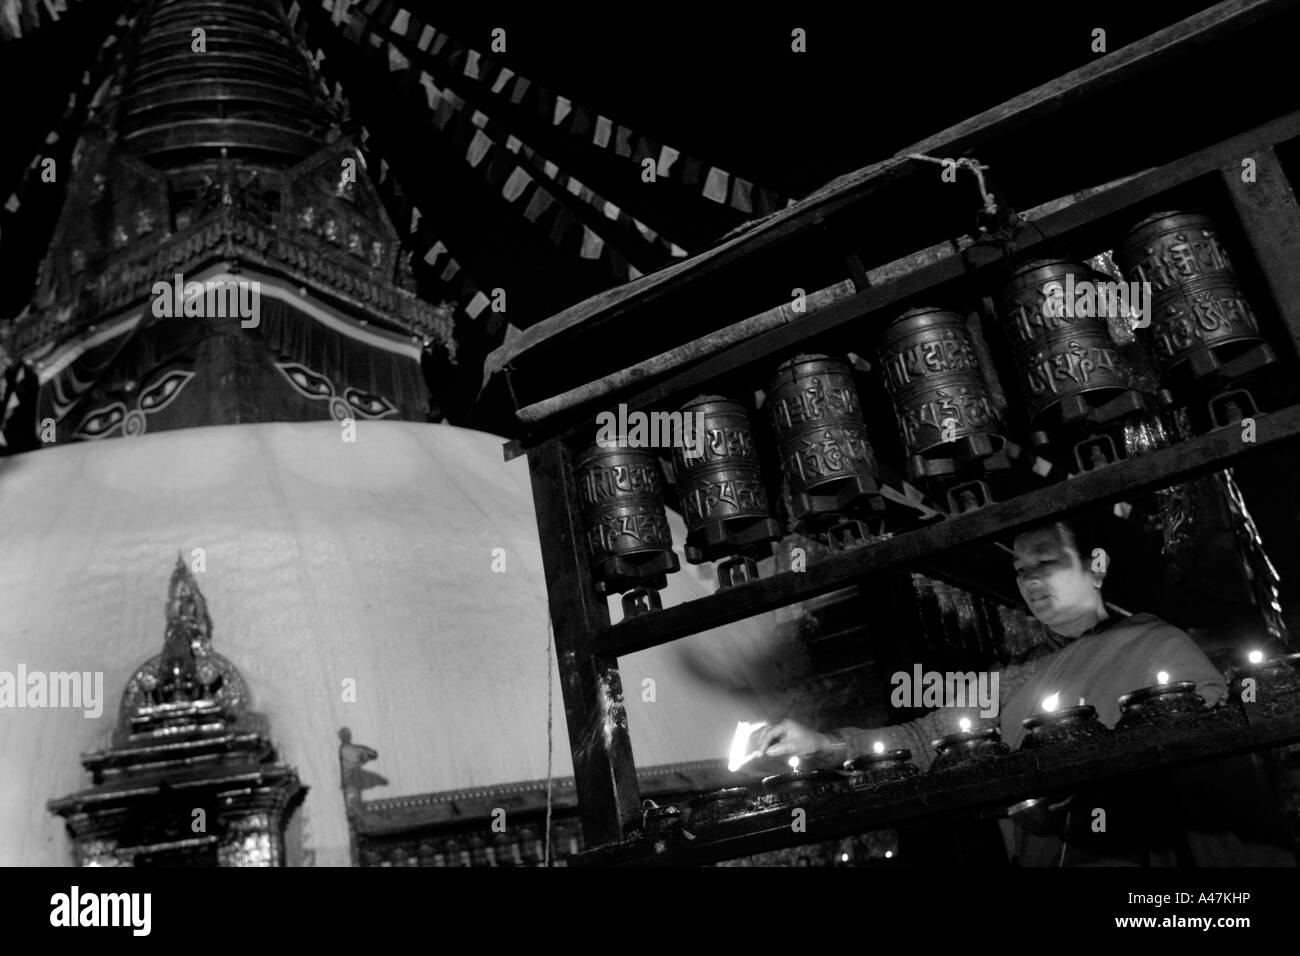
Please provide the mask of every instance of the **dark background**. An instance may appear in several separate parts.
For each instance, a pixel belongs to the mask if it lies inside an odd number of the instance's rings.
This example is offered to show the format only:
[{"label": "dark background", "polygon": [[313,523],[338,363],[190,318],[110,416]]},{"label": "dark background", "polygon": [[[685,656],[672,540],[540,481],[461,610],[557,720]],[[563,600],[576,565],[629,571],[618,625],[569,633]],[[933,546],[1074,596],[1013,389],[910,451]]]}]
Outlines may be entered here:
[{"label": "dark background", "polygon": [[[1109,53],[1212,4],[1208,2],[980,3],[918,3],[747,9],[724,15],[692,5],[547,6],[545,11],[523,14],[482,4],[464,5],[410,0],[408,10],[460,41],[487,52],[493,27],[507,30],[507,53],[499,58],[523,75],[623,124],[791,198],[799,198],[836,176],[894,154],[899,149],[1093,60],[1091,30],[1105,28]],[[82,0],[57,22],[0,47],[3,135],[0,139],[0,197],[7,198],[63,109],[123,2],[118,0]],[[0,286],[0,316],[13,316],[26,304],[59,204],[53,189],[45,207],[23,210],[0,240],[5,281]],[[1171,96],[1210,95],[1215,64],[1205,64],[1204,84],[1195,77]],[[790,53],[791,29],[807,30],[807,54]],[[574,283],[573,302],[590,294],[584,283]]]}]

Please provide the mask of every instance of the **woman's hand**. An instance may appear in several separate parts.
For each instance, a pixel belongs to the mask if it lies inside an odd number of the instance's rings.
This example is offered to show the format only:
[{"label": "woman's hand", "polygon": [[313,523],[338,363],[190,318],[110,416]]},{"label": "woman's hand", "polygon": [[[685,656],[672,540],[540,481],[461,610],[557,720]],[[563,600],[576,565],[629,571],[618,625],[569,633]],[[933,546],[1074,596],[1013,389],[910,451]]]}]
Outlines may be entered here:
[{"label": "woman's hand", "polygon": [[786,719],[770,725],[759,732],[755,741],[755,749],[766,757],[810,756],[830,749],[833,741],[827,736],[792,720]]}]

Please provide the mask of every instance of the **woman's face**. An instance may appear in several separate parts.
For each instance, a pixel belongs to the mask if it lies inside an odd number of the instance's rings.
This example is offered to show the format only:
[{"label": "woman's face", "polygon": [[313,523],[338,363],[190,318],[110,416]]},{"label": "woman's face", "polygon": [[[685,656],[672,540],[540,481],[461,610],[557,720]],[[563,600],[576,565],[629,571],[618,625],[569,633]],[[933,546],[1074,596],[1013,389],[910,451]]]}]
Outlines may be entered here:
[{"label": "woman's face", "polygon": [[1085,567],[1075,549],[1064,542],[1063,537],[1057,529],[1043,529],[1021,535],[1016,539],[1014,549],[1014,566],[1019,590],[1034,617],[1053,629],[1067,624],[1100,605],[1099,579]]}]

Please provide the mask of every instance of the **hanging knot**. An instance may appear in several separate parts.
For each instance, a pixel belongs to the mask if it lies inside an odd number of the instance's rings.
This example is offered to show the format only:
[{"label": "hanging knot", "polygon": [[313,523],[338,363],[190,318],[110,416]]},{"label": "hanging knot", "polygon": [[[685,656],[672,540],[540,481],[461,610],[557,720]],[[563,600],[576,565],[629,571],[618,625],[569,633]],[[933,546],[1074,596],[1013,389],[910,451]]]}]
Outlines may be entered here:
[{"label": "hanging knot", "polygon": [[974,159],[965,157],[959,158],[945,158],[916,153],[908,154],[907,158],[968,169],[975,175],[980,192],[984,202],[984,211],[988,216],[996,218],[1000,212],[998,204],[987,187],[983,174],[989,167],[980,163]]}]

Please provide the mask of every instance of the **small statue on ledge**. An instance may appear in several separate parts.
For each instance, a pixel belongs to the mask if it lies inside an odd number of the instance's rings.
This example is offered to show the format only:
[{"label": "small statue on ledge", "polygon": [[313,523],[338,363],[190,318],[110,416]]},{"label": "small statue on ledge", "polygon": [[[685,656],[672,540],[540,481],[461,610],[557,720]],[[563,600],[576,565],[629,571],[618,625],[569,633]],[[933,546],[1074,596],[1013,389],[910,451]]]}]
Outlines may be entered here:
[{"label": "small statue on ledge", "polygon": [[361,802],[361,791],[378,786],[388,785],[388,779],[371,771],[362,769],[364,764],[378,758],[378,752],[372,748],[352,743],[352,734],[349,728],[343,727],[337,732],[340,740],[339,754],[342,786],[344,794],[345,806],[349,812],[357,808]]}]

